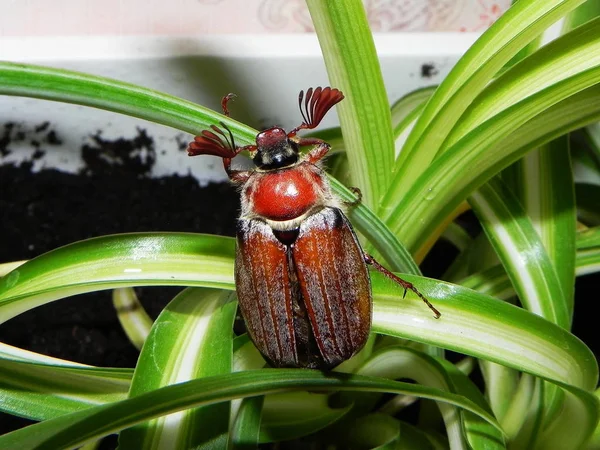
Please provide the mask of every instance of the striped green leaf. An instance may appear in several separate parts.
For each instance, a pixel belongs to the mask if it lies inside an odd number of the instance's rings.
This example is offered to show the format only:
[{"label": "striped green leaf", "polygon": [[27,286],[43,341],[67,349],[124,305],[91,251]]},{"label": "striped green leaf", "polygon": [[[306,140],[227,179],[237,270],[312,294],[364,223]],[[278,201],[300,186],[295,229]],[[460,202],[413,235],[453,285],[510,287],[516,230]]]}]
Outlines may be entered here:
[{"label": "striped green leaf", "polygon": [[52,357],[13,346],[0,342],[0,358],[6,360],[27,362],[34,363],[40,363],[62,367],[91,367],[84,364]]},{"label": "striped green leaf", "polygon": [[133,288],[128,287],[126,288],[113,289],[113,305],[117,313],[118,318],[124,331],[132,344],[140,351],[150,331],[153,322],[139,301]]},{"label": "striped green leaf", "polygon": [[445,140],[439,154],[444,151],[482,123],[524,99],[573,76],[599,66],[600,62],[600,19],[594,20],[551,42],[517,64],[487,86],[466,110],[458,123],[453,128]]},{"label": "striped green leaf", "polygon": [[[458,284],[501,299],[508,299],[516,294],[503,268],[499,265],[487,269],[473,274],[460,281]],[[592,273],[600,272],[600,231],[597,227],[583,232],[579,232],[577,236],[577,249],[575,265],[576,275],[580,276]]]},{"label": "striped green leaf", "polygon": [[[542,320],[530,322],[530,317],[522,311],[491,299],[483,303],[465,301],[465,298],[478,298],[468,295],[464,298],[456,296],[455,289],[465,293],[471,292],[460,288],[427,283],[424,279],[413,279],[422,291],[426,293],[442,311],[443,315],[441,321],[436,321],[430,317],[429,311],[416,298],[412,301],[398,299],[401,294],[395,286],[391,286],[374,273],[375,303],[375,328],[381,330],[389,329],[390,324],[380,320],[381,314],[390,314],[398,320],[403,318],[410,325],[407,329],[400,324],[392,334],[402,333],[401,336],[431,343],[489,359],[508,365],[525,370],[552,378],[555,373],[572,373],[591,375],[593,380],[594,366],[593,357],[577,339],[568,334],[564,336]],[[591,271],[590,266],[595,266],[595,271],[600,270],[600,240],[598,230],[590,230],[580,234],[580,253],[585,252],[578,260],[578,271],[583,270]],[[532,362],[543,359],[545,355],[553,355],[557,358],[555,363],[542,364],[542,368]],[[460,330],[483,330],[471,336],[468,341],[461,338],[465,334]],[[486,331],[488,315],[495,318],[490,329]],[[412,326],[415,320],[422,324],[430,324],[431,327],[418,326],[416,330]],[[585,362],[579,366],[572,360],[572,356]],[[451,325],[450,328],[440,330],[440,324]],[[542,345],[545,335],[553,338]],[[513,335],[508,341],[500,338]],[[568,351],[569,346],[574,349],[573,354]],[[506,275],[500,270],[500,274],[506,279]],[[432,342],[431,337],[437,334]],[[542,335],[541,342],[538,332]]]},{"label": "striped green leaf", "polygon": [[[389,347],[375,354],[358,370],[358,374],[393,379],[402,379],[406,378],[414,380],[418,383],[466,396],[484,408],[489,408],[483,397],[473,383],[454,366],[445,361],[408,348]],[[439,403],[438,405],[446,426],[449,442],[451,448],[481,448],[504,448],[502,434],[495,428],[475,415],[460,412],[457,408],[445,403]]]},{"label": "striped green leaf", "polygon": [[513,394],[513,400],[510,411],[508,413],[505,422],[512,433],[511,437],[514,443],[511,447],[518,449],[525,450],[531,448],[536,448],[537,441],[543,427],[543,412],[544,414],[543,402],[545,394],[545,389],[550,386],[545,384],[543,380],[525,374],[520,378],[519,387]]},{"label": "striped green leaf", "polygon": [[558,277],[541,239],[517,198],[497,176],[471,195],[470,201],[489,239],[503,263],[521,301],[525,308],[567,329],[570,327],[570,317]]},{"label": "striped green leaf", "polygon": [[[534,378],[528,375],[520,375],[518,371],[502,365],[483,360],[478,360],[479,364],[485,383],[485,396],[495,416],[499,421],[506,435],[508,440],[512,440],[518,431],[512,424],[516,422],[520,426],[524,421],[520,418],[515,421],[510,416],[510,410],[514,406],[516,397],[515,393],[518,387],[520,387],[519,380],[526,376]],[[522,394],[517,397],[520,399],[529,398]],[[519,411],[526,411],[525,406]]]},{"label": "striped green leaf", "polygon": [[84,367],[60,367],[44,364],[6,360],[0,358],[0,393],[2,400],[0,404],[0,410],[6,412],[36,420],[45,420],[107,403],[123,400],[127,397],[131,376],[131,370]]},{"label": "striped green leaf", "polygon": [[[566,135],[549,143],[539,150],[529,153],[520,162],[522,194],[521,203],[539,235],[556,272],[563,292],[563,297],[570,317],[572,317],[574,305],[574,294],[576,231],[576,213],[573,175],[569,149],[569,137]],[[559,296],[553,300],[559,302]]]},{"label": "striped green leaf", "polygon": [[89,106],[132,116],[169,126],[194,134],[222,122],[226,123],[236,137],[236,141],[241,145],[253,143],[258,131],[209,109],[179,98],[138,86],[110,79],[77,72],[32,65],[0,62],[0,94],[31,97]]},{"label": "striped green leaf", "polygon": [[346,99],[337,106],[351,175],[354,185],[361,189],[364,203],[372,209],[378,205],[390,181],[394,152],[390,110],[377,55],[362,0],[342,0],[334,2],[323,0],[306,0],[320,44],[331,84],[343,91]]},{"label": "striped green leaf", "polygon": [[[437,322],[421,313],[417,304],[405,305],[378,295],[377,307],[374,312],[374,328],[376,332],[435,345],[498,363],[517,370],[529,373],[553,382],[565,390],[567,396],[573,396],[571,413],[581,417],[586,430],[571,441],[579,446],[584,438],[591,434],[598,419],[598,405],[588,392],[597,384],[598,371],[596,359],[589,349],[579,341],[580,353],[570,345],[579,340],[568,332],[539,317],[514,306],[490,298],[484,303],[484,297],[473,296],[458,286],[447,285],[446,302],[436,301],[436,294],[446,291],[439,282],[432,291],[424,289],[426,284],[422,278],[417,284],[442,312],[442,318]],[[469,315],[476,310],[477,319],[472,321]],[[438,338],[438,333],[445,335],[443,345]],[[455,343],[449,342],[450,335],[454,337]],[[378,293],[379,284],[373,288]],[[593,375],[586,380],[586,373]],[[460,311],[454,309],[460,305]],[[529,323],[524,323],[526,316]],[[398,315],[400,308],[403,313]]]},{"label": "striped green leaf", "polygon": [[565,390],[565,400],[559,415],[544,431],[541,438],[538,442],[538,448],[552,450],[578,450],[586,443],[597,426],[599,421],[598,415],[599,405],[598,398],[594,395],[575,390]]},{"label": "striped green leaf", "polygon": [[22,261],[8,262],[0,264],[0,277],[4,276],[10,272],[26,262],[27,261]]},{"label": "striped green leaf", "polygon": [[[392,283],[382,279],[378,273],[372,273],[375,300],[374,329],[388,335],[392,331],[382,324],[391,320],[390,327],[400,326],[404,337],[453,349],[475,356],[490,356],[485,358],[534,373],[540,376],[569,383],[564,370],[578,372],[577,378],[596,377],[595,362],[585,369],[571,365],[580,360],[577,355],[586,360],[591,358],[587,348],[569,334],[519,309],[454,285],[403,275],[418,286],[442,312],[444,320],[435,320],[422,302],[409,293],[405,302],[392,301],[404,293]],[[53,264],[43,265],[40,258],[22,266],[22,278],[1,293],[0,313],[7,307],[9,316],[15,309],[27,309],[20,304],[41,304],[74,293],[87,291],[92,288],[112,288],[116,284],[126,283],[140,285],[176,284],[189,285],[214,285],[233,290],[232,268],[233,262],[230,257],[217,257],[218,247],[226,254],[231,252],[231,239],[192,235],[150,234],[146,235],[128,235],[89,240],[45,255]],[[516,329],[537,331],[520,340],[516,348],[509,344],[504,349],[502,340],[495,337],[492,343],[488,338],[484,348],[477,344],[487,340],[475,332],[476,341],[462,339],[454,326],[454,313],[458,321],[476,330],[475,322],[484,323],[491,334],[494,327],[500,325],[498,317],[507,316],[503,325],[494,335],[505,336],[507,329],[519,334]],[[85,250],[96,270],[75,270],[60,257],[68,249],[71,264],[83,264],[77,259],[78,251]],[[526,354],[530,344],[550,354],[554,354],[557,359],[539,356],[532,357],[522,361],[519,355]],[[112,247],[107,268],[94,261],[92,254]],[[24,283],[34,272],[40,278],[47,277],[48,289],[43,291],[36,283]],[[133,262],[144,268],[141,275],[136,271],[133,278],[123,278],[123,268],[131,268]],[[144,252],[140,252],[140,242],[161,242],[160,246],[147,246]],[[419,326],[417,331],[412,317],[417,311]],[[563,347],[568,342],[572,351],[567,357]],[[160,252],[161,264],[152,263]],[[454,300],[462,295],[464,299],[459,306]],[[466,314],[473,322],[457,316]],[[54,286],[50,285],[51,275],[55,275]],[[545,369],[539,365],[543,361],[548,364]],[[70,283],[63,287],[57,280]],[[172,246],[168,243],[178,242],[182,245]],[[562,343],[557,343],[556,338],[564,339]],[[46,276],[41,269],[49,271]],[[462,305],[469,305],[468,311]],[[144,265],[147,259],[150,265]]]},{"label": "striped green leaf", "polygon": [[263,395],[255,397],[249,397],[242,400],[231,428],[231,432],[228,439],[228,450],[247,450],[254,449],[258,446],[260,429],[262,410],[264,399]]},{"label": "striped green leaf", "polygon": [[585,0],[550,0],[543,2],[520,1],[516,3],[491,26],[463,56],[440,85],[413,129],[396,163],[394,179],[383,202],[381,211],[386,219],[390,217],[397,199],[404,197],[423,171],[434,158],[448,134],[459,120],[465,110],[496,74],[517,52],[540,34],[563,15],[581,4]]},{"label": "striped green leaf", "polygon": [[416,121],[423,111],[427,102],[435,92],[437,86],[433,86],[414,90],[394,103],[391,108],[392,124],[395,142],[395,157],[398,157]]},{"label": "striped green leaf", "polygon": [[458,224],[452,222],[444,231],[442,235],[443,238],[455,246],[459,252],[463,252],[465,250],[471,245],[472,239],[468,232]]},{"label": "striped green leaf", "polygon": [[[509,168],[513,173],[517,193],[524,212],[531,220],[531,225],[537,233],[545,251],[541,254],[543,260],[547,256],[553,270],[546,276],[553,278],[555,273],[560,286],[562,295],[557,294],[546,300],[556,305],[556,309],[563,309],[567,311],[570,325],[573,313],[575,272],[575,254],[576,222],[574,188],[569,149],[569,139],[568,135],[555,140],[539,149],[529,153],[522,159]],[[537,413],[546,415],[546,420],[553,418],[561,409],[563,396],[552,386],[540,387],[543,397],[535,397],[541,402]],[[536,267],[527,267],[525,271],[520,271],[518,278],[524,272],[529,272]],[[506,224],[506,234],[510,235],[511,226]],[[497,243],[502,240],[495,233]],[[525,249],[521,249],[525,255],[529,252]],[[520,222],[529,222],[524,217]],[[494,230],[503,227],[499,224]]]},{"label": "striped green leaf", "polygon": [[579,26],[584,23],[596,17],[600,16],[600,3],[593,1],[587,1],[581,5],[567,14],[563,23],[563,31],[567,31]]},{"label": "striped green leaf", "polygon": [[[134,397],[153,391],[162,387],[195,379],[230,373],[232,368],[232,327],[237,305],[232,299],[232,294],[227,291],[212,289],[188,288],[174,298],[158,317],[140,355],[131,385],[129,396]],[[229,421],[229,403],[222,403],[194,409],[190,409],[154,420],[123,431],[119,437],[119,445],[127,449],[197,448],[227,432]]]},{"label": "striped green leaf", "polygon": [[404,96],[395,102],[391,107],[391,117],[394,136],[396,140],[403,134],[409,131],[409,127],[421,114],[427,102],[435,92],[438,86],[430,86],[423,88],[417,89]]},{"label": "striped green leaf", "polygon": [[[89,367],[76,367],[68,371],[68,376],[64,376],[63,366],[52,364],[19,363],[11,365],[12,361],[0,359],[0,372],[2,376],[2,395],[4,400],[5,412],[17,413],[33,420],[46,420],[101,404],[126,399],[133,374],[133,369],[109,369]],[[313,433],[338,420],[348,412],[349,408],[337,408],[328,406],[328,395],[302,392],[288,393],[268,396],[262,411],[262,420],[260,432],[260,442],[270,442],[298,437]],[[265,362],[247,336],[236,338],[244,342],[234,353],[234,368],[238,371],[264,367]],[[236,409],[232,413],[232,419],[236,426],[231,430],[242,425]],[[30,352],[21,351],[28,361],[36,361],[38,355]],[[24,390],[23,371],[27,371],[27,376],[31,390]],[[2,357],[14,357],[13,351],[1,353]],[[40,356],[44,360],[52,358]]]},{"label": "striped green leaf", "polygon": [[[480,125],[433,162],[395,208],[388,225],[390,229],[398,234],[408,249],[418,249],[426,245],[434,232],[468,195],[498,172],[523,156],[530,150],[570,131],[597,120],[600,116],[600,79],[599,67],[532,96]],[[411,217],[420,217],[420,227],[414,227]],[[466,167],[474,167],[478,170],[461,170]]]},{"label": "striped green leaf", "polygon": [[133,233],[96,238],[75,243],[47,253],[24,264],[0,280],[0,323],[22,312],[54,300],[72,295],[104,289],[111,289],[129,286],[154,285],[203,286],[233,289],[233,268],[234,240],[230,238],[188,233]]},{"label": "striped green leaf", "polygon": [[426,307],[417,298],[406,296],[413,301],[400,300],[400,292],[376,274],[372,274],[375,299],[373,318],[373,327],[375,332],[434,345],[502,364],[546,379],[588,390],[593,389],[597,381],[598,373],[597,363],[591,351],[578,339],[567,331],[525,310],[459,286],[407,275],[402,276],[409,281],[414,282],[441,312],[443,316],[438,320],[434,319]]},{"label": "striped green leaf", "polygon": [[486,411],[468,399],[458,395],[419,385],[352,375],[326,373],[309,370],[282,369],[278,370],[267,369],[245,372],[238,372],[223,376],[204,378],[168,386],[125,400],[58,417],[0,437],[0,447],[7,450],[27,448],[52,449],[61,448],[75,448],[89,441],[144,421],[166,414],[174,413],[183,409],[222,402],[237,397],[253,396],[279,392],[286,389],[305,389],[310,390],[382,392],[416,395],[426,398],[448,402],[466,409],[479,415],[496,426],[494,418]]}]

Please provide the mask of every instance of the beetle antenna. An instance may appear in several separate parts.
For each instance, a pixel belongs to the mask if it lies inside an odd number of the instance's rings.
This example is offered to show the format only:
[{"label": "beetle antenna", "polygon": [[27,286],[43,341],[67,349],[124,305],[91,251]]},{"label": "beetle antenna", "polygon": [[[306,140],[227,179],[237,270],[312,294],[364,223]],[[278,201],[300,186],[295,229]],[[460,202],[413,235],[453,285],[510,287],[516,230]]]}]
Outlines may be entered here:
[{"label": "beetle antenna", "polygon": [[[298,102],[300,111],[303,119],[303,124],[306,123],[310,122],[309,121],[303,110],[302,106],[302,102],[304,97],[304,92],[302,89],[299,94]],[[312,92],[312,88],[309,88],[308,92]],[[307,98],[310,94],[307,93]]]},{"label": "beetle antenna", "polygon": [[220,125],[227,131],[227,134],[215,125],[211,125],[210,130],[203,130],[199,135],[194,138],[194,141],[189,144],[187,151],[189,156],[204,155],[211,155],[223,158],[234,158],[241,150],[236,147],[232,132],[227,125],[220,121]]},{"label": "beetle antenna", "polygon": [[344,99],[343,93],[337,89],[329,87],[322,88],[318,87],[313,90],[313,88],[308,89],[305,97],[304,91],[300,91],[299,96],[299,108],[303,119],[303,123],[288,133],[288,137],[293,137],[300,129],[313,129],[318,126],[328,111],[337,103]]},{"label": "beetle antenna", "polygon": [[[220,125],[227,131],[228,135],[227,137],[223,134],[225,138],[231,149],[235,152],[237,148],[235,142],[234,137],[230,129],[227,125],[220,121]],[[228,137],[229,139],[226,138]]]}]

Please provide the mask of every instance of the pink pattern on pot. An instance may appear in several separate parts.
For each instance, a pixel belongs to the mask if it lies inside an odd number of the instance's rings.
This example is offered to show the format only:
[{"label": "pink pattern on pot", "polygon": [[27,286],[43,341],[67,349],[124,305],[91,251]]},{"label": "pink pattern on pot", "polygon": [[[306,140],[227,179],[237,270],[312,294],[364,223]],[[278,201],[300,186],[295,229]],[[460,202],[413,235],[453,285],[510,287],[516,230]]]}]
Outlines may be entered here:
[{"label": "pink pattern on pot", "polygon": [[[168,2],[141,0],[105,0],[101,2],[93,0],[56,0],[48,3],[38,0],[0,0],[0,36],[115,35],[167,35],[300,33],[313,31],[312,22],[304,0],[172,0]],[[366,14],[375,32],[431,31],[480,31],[490,26],[510,5],[510,0],[364,0]]]}]

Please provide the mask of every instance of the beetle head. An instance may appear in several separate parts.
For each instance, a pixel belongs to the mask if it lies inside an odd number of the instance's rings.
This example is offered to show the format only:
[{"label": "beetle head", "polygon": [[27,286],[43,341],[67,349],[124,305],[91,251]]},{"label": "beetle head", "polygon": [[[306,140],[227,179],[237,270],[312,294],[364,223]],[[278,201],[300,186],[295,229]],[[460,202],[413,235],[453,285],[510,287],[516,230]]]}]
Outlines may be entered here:
[{"label": "beetle head", "polygon": [[289,138],[287,133],[281,127],[273,127],[259,133],[256,138],[257,150],[253,157],[253,161],[258,168],[266,170],[273,169],[278,169],[295,164],[298,160],[299,149],[297,144]]}]

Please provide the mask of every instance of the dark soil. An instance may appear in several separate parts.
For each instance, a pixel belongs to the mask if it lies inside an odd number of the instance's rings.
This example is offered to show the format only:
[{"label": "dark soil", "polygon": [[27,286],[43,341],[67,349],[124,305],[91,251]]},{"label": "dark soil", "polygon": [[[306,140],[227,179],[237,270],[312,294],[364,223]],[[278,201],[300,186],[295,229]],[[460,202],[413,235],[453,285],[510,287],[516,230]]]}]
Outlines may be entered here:
[{"label": "dark soil", "polygon": [[[84,145],[81,150],[86,166],[84,172],[77,175],[54,170],[43,170],[33,175],[30,163],[0,166],[0,219],[3,226],[0,235],[0,262],[29,259],[48,251],[75,241],[114,233],[154,231],[198,232],[233,236],[239,201],[234,188],[228,183],[210,184],[202,188],[192,176],[172,176],[155,179],[148,177],[156,156],[153,139],[140,129],[135,139],[106,140],[99,134],[93,137],[93,145]],[[97,366],[134,367],[139,354],[122,331],[112,304],[110,290],[60,300],[29,311],[0,326],[0,341],[47,355]],[[153,319],[181,288],[166,288],[140,288],[136,290],[142,303]],[[42,124],[34,130],[47,138],[29,142],[36,148],[36,159],[43,156],[45,146],[60,139],[48,124]],[[17,134],[18,125],[11,124],[4,127],[0,142],[0,152],[10,154],[10,141],[25,137]],[[0,434],[31,422],[3,415],[0,419]],[[181,151],[176,143],[171,151]]]}]

